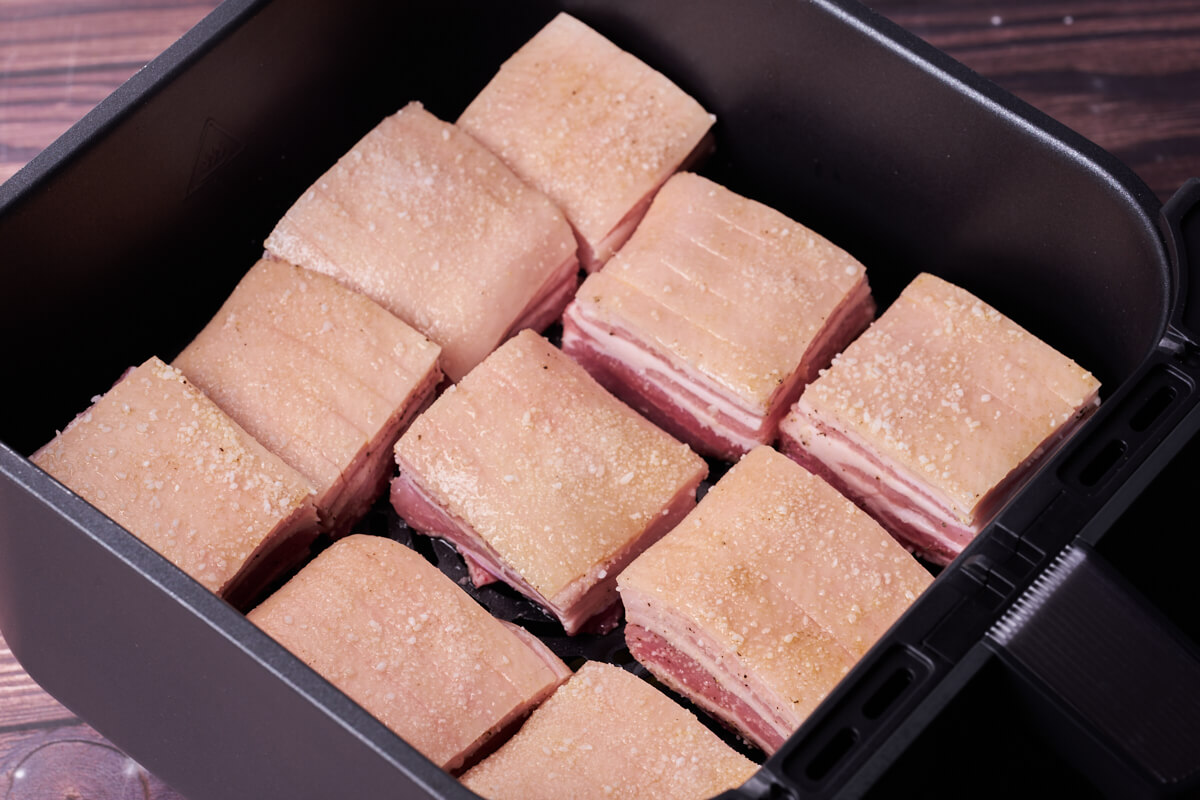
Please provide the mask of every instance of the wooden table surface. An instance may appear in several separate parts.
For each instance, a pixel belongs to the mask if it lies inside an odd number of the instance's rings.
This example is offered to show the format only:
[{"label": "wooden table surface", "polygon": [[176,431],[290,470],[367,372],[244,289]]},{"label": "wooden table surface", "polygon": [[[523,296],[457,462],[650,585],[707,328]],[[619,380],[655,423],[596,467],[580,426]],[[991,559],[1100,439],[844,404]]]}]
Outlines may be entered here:
[{"label": "wooden table surface", "polygon": [[[868,4],[1115,154],[1132,168],[1164,200],[1189,177],[1200,176],[1200,0],[872,0]],[[213,0],[0,0],[0,180],[5,180],[121,83],[217,5]],[[94,800],[179,797],[139,768],[37,687],[22,670],[0,638],[0,796],[8,800]]]}]

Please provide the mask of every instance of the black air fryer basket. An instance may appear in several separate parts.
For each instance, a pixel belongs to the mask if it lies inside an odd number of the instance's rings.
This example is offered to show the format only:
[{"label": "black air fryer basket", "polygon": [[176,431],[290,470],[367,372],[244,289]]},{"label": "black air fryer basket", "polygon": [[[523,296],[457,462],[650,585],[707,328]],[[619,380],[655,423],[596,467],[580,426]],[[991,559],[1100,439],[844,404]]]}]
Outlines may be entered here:
[{"label": "black air fryer basket", "polygon": [[192,800],[412,797],[469,798],[468,792],[229,607],[25,459],[127,367],[155,353],[169,360],[200,330],[261,251],[264,237],[296,196],[377,121],[415,98],[443,119],[454,119],[506,58],[561,9],[570,12],[673,79],[717,115],[715,154],[701,172],[820,231],[863,261],[882,308],[920,271],[931,271],[973,292],[1090,370],[1103,382],[1102,407],[915,604],[778,753],[733,798],[896,796],[919,786],[922,796],[1015,794],[1064,779],[1073,795],[1183,796],[1200,792],[1200,663],[1194,595],[1189,594],[1195,524],[1174,522],[1179,509],[1194,519],[1200,308],[1187,260],[1200,258],[1200,183],[1191,182],[1163,209],[1143,183],[1113,157],[852,0],[593,0],[419,3],[402,0],[229,0],[0,189],[0,324],[6,344],[7,412],[0,421],[0,629],[28,672],[71,709]]}]

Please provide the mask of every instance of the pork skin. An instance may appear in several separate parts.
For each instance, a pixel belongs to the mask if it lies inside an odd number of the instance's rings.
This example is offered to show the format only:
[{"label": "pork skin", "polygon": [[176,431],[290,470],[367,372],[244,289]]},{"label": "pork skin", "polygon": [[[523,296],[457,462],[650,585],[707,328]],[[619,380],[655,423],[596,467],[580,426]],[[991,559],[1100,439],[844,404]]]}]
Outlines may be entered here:
[{"label": "pork skin", "polygon": [[209,589],[241,608],[281,571],[293,566],[306,554],[318,530],[312,488],[302,476],[257,442],[173,367],[154,357],[128,372],[50,442],[31,456],[32,461]]},{"label": "pork skin", "polygon": [[516,737],[462,776],[462,784],[488,800],[576,800],[653,797],[657,800],[705,800],[744,783],[757,769],[756,765],[727,746],[693,716],[640,678],[611,665],[589,661],[530,717]]},{"label": "pork skin", "polygon": [[398,513],[414,528],[451,541],[467,560],[478,583],[502,579],[554,614],[570,635],[617,602],[614,579],[630,560],[661,536],[694,506],[697,486],[708,470],[702,459],[606,392],[586,372],[541,337],[527,330],[505,344],[422,414],[396,444],[395,452],[400,471],[392,486],[392,502]]},{"label": "pork skin", "polygon": [[578,280],[575,236],[561,211],[542,193],[524,183],[502,161],[457,127],[437,119],[418,103],[410,103],[368,133],[294,203],[265,241],[269,255],[329,276],[374,300],[442,347],[442,370],[455,382],[492,350],[524,325],[544,325],[557,318]]},{"label": "pork skin", "polygon": [[832,487],[765,445],[746,454],[714,487],[683,522],[631,564],[617,579],[627,618],[625,635],[632,654],[662,681],[717,717],[769,754],[774,752],[933,579],[886,531]]},{"label": "pork skin", "polygon": [[448,578],[411,549],[389,539],[354,534],[335,543],[247,616],[250,620],[438,765],[453,773],[495,735],[528,713],[571,674],[567,667],[536,638],[491,616]]},{"label": "pork skin", "polygon": [[573,17],[561,12],[512,56],[459,117],[457,124],[502,158],[523,179],[547,195],[562,208],[577,235],[580,261],[589,272],[598,269],[633,233],[659,187],[677,170],[708,152],[708,131],[716,119],[672,82]]},{"label": "pork skin", "polygon": [[588,276],[564,316],[563,350],[582,364],[602,384],[702,454],[733,461],[757,445],[774,441],[779,422],[810,379],[872,321],[874,308],[864,267],[846,252],[786,216],[697,175],[680,172],[664,185],[633,237],[601,272]]},{"label": "pork skin", "polygon": [[438,367],[439,347],[368,298],[345,288],[329,277],[278,261],[262,260],[249,271],[212,320],[173,363],[248,432],[305,477],[316,489],[315,503],[325,531],[335,538],[345,534],[381,494],[392,472],[391,448],[409,422],[430,400],[443,375]]},{"label": "pork skin", "polygon": [[974,538],[1045,458],[1099,405],[1099,382],[1088,372],[969,293],[933,275],[918,275],[887,311],[804,392],[780,426],[781,450],[843,491],[916,553],[938,564],[947,564]]}]

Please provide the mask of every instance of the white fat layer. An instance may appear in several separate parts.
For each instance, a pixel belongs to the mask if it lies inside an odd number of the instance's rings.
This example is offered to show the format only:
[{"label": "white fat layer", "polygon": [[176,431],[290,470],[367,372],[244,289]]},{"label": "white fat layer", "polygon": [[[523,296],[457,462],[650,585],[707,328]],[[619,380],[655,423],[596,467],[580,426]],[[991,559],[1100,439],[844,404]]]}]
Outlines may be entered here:
[{"label": "white fat layer", "polygon": [[[621,335],[609,335],[609,330],[580,311],[581,305],[577,303],[568,308],[567,313],[576,325],[593,343],[595,347],[644,377],[655,373],[663,378],[653,382],[669,396],[673,404],[683,409],[705,427],[718,432],[723,437],[748,450],[760,444],[758,440],[743,436],[719,422],[717,411],[755,431],[761,430],[765,420],[764,415],[739,404],[730,396],[715,391],[713,380],[685,364],[676,365],[668,362],[659,355]],[[679,391],[673,373],[682,375],[692,392],[702,400],[703,405],[697,405],[694,398]]]},{"label": "white fat layer", "polygon": [[[690,624],[684,619],[674,619],[668,610],[649,605],[628,586],[622,589],[622,600],[626,608],[627,624],[635,624],[660,637],[674,648],[712,675],[719,685],[742,701],[786,740],[802,721],[794,714],[789,714],[790,708],[783,702],[772,703],[767,700],[774,695],[752,674],[748,674],[745,682],[741,679],[736,657],[728,657],[710,647],[706,637],[685,634]],[[734,717],[730,710],[717,705],[702,696],[688,693],[690,699],[716,716],[726,718]],[[758,742],[760,747],[766,743]]]},{"label": "white fat layer", "polygon": [[[611,568],[614,560],[592,566],[587,573],[571,582],[551,600],[536,589],[464,521],[451,514],[413,477],[414,472],[407,464],[401,463],[401,480],[406,480],[408,484],[421,499],[440,519],[444,527],[440,530],[425,532],[447,540],[481,569],[520,592],[558,618],[568,632],[574,632],[592,617],[604,610],[616,600],[615,580],[617,571]],[[600,573],[605,573],[606,580],[602,580]]]},{"label": "white fat layer", "polygon": [[[942,504],[922,491],[917,490],[895,465],[875,461],[868,454],[868,446],[855,440],[852,435],[840,430],[836,431],[837,435],[826,435],[814,424],[811,410],[801,399],[782,426],[787,435],[801,443],[807,452],[840,476],[850,489],[874,509],[886,510],[888,514],[938,541],[953,543],[959,549],[971,539],[957,534],[959,526],[971,524],[967,519],[958,519],[948,499]],[[913,508],[902,508],[889,504],[869,476],[882,471],[894,491],[903,495]]]}]

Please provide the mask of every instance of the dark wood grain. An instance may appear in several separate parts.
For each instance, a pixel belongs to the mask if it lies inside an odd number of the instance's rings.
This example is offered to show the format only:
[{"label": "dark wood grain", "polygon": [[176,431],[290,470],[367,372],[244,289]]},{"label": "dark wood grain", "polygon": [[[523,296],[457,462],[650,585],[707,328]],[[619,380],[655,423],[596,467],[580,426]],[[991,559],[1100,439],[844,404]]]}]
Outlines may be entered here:
[{"label": "dark wood grain", "polygon": [[1200,175],[1200,3],[1195,0],[1092,0],[1085,2],[950,0],[869,0],[869,5],[1034,106],[1104,147],[1126,163],[1164,200],[1188,178]]},{"label": "dark wood grain", "polygon": [[173,1],[169,0],[0,0],[0,181],[5,180],[136,71],[183,34],[217,4],[214,0]]},{"label": "dark wood grain", "polygon": [[0,732],[48,722],[74,720],[74,715],[37,686],[19,666],[4,640],[0,635]]},{"label": "dark wood grain", "polygon": [[[0,181],[5,180],[217,5],[216,0],[0,0]],[[8,800],[180,800],[170,788],[130,761],[36,685],[22,669],[0,637],[0,796]]]},{"label": "dark wood grain", "polygon": [[[1200,0],[1087,0],[1079,2],[1028,0],[868,0],[868,4],[1046,113],[1105,147],[1133,168],[1162,199],[1192,176],[1200,176]],[[7,178],[216,5],[215,0],[0,0],[0,180]],[[13,791],[46,790],[45,797],[176,797],[164,785],[127,763],[26,676],[0,638],[0,797],[21,797]],[[30,753],[40,753],[37,769],[58,770],[14,787],[13,772]],[[97,773],[109,775],[101,791],[94,782]],[[53,748],[55,742],[92,742]]]}]

